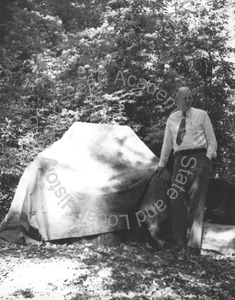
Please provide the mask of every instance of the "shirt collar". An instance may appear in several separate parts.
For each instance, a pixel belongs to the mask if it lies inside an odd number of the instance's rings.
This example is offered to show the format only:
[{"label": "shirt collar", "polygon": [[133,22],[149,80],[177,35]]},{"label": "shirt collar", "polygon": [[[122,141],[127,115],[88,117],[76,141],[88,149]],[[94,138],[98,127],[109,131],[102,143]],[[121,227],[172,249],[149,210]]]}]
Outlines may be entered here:
[{"label": "shirt collar", "polygon": [[[186,111],[186,118],[189,118],[191,116],[192,108],[192,106],[190,109]],[[183,113],[181,110],[180,113],[179,117],[182,118],[183,117]]]}]

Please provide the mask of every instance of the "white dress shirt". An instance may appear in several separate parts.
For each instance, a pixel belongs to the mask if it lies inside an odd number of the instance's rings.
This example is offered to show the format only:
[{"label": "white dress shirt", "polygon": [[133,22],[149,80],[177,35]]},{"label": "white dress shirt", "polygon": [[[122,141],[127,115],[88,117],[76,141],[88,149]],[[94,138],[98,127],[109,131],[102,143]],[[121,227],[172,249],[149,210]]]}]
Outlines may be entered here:
[{"label": "white dress shirt", "polygon": [[207,148],[206,156],[210,159],[217,156],[216,152],[217,148],[217,143],[212,125],[210,119],[208,115],[205,110],[198,109],[191,107],[186,113],[186,133],[181,144],[177,146],[176,140],[179,128],[183,115],[182,111],[177,111],[171,114],[167,120],[163,143],[159,164],[158,167],[165,167],[169,157],[171,150],[174,149],[174,153],[178,151],[192,149]]}]

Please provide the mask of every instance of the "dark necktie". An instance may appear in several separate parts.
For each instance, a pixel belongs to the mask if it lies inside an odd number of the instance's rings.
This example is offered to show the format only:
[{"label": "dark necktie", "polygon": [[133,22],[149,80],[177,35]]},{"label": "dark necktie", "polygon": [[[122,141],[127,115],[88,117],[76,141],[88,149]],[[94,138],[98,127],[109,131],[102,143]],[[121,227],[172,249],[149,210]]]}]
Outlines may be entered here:
[{"label": "dark necktie", "polygon": [[186,112],[183,112],[183,117],[181,121],[177,135],[176,141],[177,145],[180,145],[182,142],[186,132],[186,116],[187,118]]}]

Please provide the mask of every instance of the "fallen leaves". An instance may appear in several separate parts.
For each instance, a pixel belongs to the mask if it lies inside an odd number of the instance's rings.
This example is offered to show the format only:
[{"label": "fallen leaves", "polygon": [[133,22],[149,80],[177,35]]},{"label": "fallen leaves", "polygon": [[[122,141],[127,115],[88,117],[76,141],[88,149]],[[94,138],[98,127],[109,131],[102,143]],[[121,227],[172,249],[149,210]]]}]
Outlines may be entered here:
[{"label": "fallen leaves", "polygon": [[171,250],[165,250],[157,251],[149,246],[135,243],[123,244],[117,247],[107,247],[95,246],[91,243],[87,244],[58,245],[47,243],[40,246],[25,246],[10,244],[0,239],[0,283],[1,287],[0,294],[0,299],[20,299],[31,298],[37,300],[41,299],[72,300],[84,300],[88,299],[107,300],[141,299],[145,300],[160,299],[176,300],[181,299],[219,300],[223,299],[230,300],[234,299],[235,288],[233,283],[235,278],[234,274],[235,256],[223,256],[212,252],[204,251],[201,256],[194,256],[184,252],[176,253]]}]

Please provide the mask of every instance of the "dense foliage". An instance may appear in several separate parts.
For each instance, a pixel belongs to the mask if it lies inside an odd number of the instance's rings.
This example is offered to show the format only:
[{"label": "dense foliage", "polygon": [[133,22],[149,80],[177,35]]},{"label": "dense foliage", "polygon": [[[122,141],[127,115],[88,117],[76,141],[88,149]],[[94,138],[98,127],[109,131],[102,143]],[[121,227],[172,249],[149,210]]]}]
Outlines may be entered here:
[{"label": "dense foliage", "polygon": [[159,157],[166,118],[176,108],[173,101],[175,88],[183,83],[192,87],[195,97],[195,106],[207,110],[212,121],[219,144],[218,157],[213,166],[214,174],[225,178],[234,183],[235,156],[234,151],[235,140],[234,123],[234,93],[235,87],[233,63],[226,59],[235,51],[230,46],[226,19],[232,8],[231,1],[221,0],[187,1],[179,0],[46,0],[42,1],[30,0],[7,1],[2,0],[0,6],[0,86],[1,100],[0,157],[1,169],[0,204],[9,205],[12,199],[15,186],[24,169],[40,151],[59,138],[75,121],[129,125],[150,148]]}]

